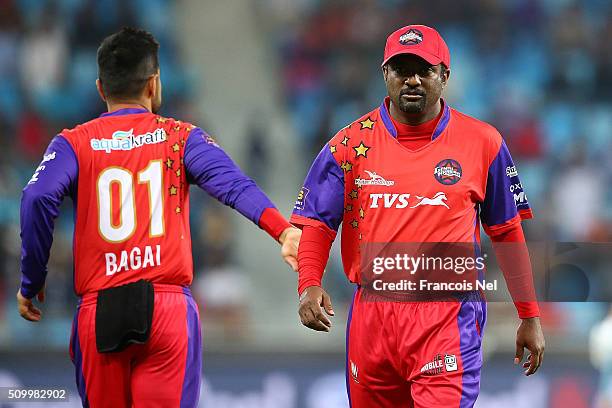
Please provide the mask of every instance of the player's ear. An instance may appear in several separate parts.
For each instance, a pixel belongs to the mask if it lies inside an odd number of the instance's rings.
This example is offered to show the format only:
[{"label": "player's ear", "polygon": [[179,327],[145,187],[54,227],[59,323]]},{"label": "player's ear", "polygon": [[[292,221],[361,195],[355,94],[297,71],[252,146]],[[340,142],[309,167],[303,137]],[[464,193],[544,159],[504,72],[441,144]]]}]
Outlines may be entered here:
[{"label": "player's ear", "polygon": [[157,81],[158,75],[159,74],[152,74],[148,79],[146,83],[145,90],[145,96],[148,98],[154,98],[157,92],[158,80]]},{"label": "player's ear", "polygon": [[154,99],[157,94],[160,90],[158,88],[160,87],[159,78],[159,71],[158,73],[151,75],[148,80],[147,78],[147,83],[145,87],[145,97],[150,98]]},{"label": "player's ear", "polygon": [[446,86],[447,84],[451,73],[449,68],[446,68],[442,66],[442,74],[441,78],[443,86]]},{"label": "player's ear", "polygon": [[96,79],[96,87],[99,95],[102,100],[102,101],[106,102],[106,97],[104,93],[101,82],[99,79]]},{"label": "player's ear", "polygon": [[382,66],[383,77],[385,82],[387,82],[388,72],[388,65],[386,64]]}]

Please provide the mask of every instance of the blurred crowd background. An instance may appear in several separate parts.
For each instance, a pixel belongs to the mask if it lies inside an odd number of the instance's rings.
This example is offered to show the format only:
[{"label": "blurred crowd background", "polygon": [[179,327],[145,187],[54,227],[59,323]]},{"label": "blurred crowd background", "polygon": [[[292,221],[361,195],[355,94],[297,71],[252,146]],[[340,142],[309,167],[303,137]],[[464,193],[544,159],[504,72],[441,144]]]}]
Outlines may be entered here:
[{"label": "blurred crowd background", "polygon": [[[13,301],[19,282],[19,196],[52,137],[62,129],[98,116],[105,108],[95,90],[97,46],[104,37],[124,25],[136,25],[151,31],[159,41],[164,98],[163,114],[193,122],[210,131],[249,175],[270,193],[286,216],[313,157],[336,131],[379,104],[386,93],[380,67],[386,35],[405,24],[418,23],[437,27],[451,49],[451,79],[444,98],[453,107],[492,124],[501,131],[514,157],[536,218],[524,224],[528,241],[612,242],[612,4],[606,0],[439,0],[417,1],[383,0],[237,0],[233,6],[210,0],[0,0],[0,267],[0,352],[14,363],[33,350],[65,353],[76,300],[72,290],[72,203],[67,202],[58,221],[51,261],[44,321],[35,327],[20,320]],[[277,259],[275,244],[230,211],[193,189],[191,214],[195,269],[194,290],[203,311],[205,351],[213,355],[271,353],[278,350],[307,359],[327,352],[339,358],[344,348],[342,321],[337,322],[336,333],[323,341],[300,328],[296,313],[295,279]],[[547,363],[574,374],[561,379],[561,391],[545,395],[541,406],[570,407],[593,406],[599,395],[608,395],[612,407],[611,333],[607,303],[584,302],[543,304],[543,321],[549,340]],[[215,72],[253,63],[270,76],[274,85],[250,111],[235,111],[221,93],[201,92],[203,83],[214,90]],[[512,304],[491,304],[485,350],[493,368],[498,357],[514,351],[513,336],[518,321]],[[237,21],[222,21],[224,32],[210,33],[208,40],[220,42],[230,55],[240,53],[240,45],[247,36],[262,58],[227,63],[198,48],[198,39],[190,38],[196,20],[209,21],[229,15]],[[353,290],[343,276],[336,246],[326,275],[326,285],[337,303],[335,310],[344,309]],[[221,105],[231,117],[247,116],[241,131],[226,132],[231,124],[206,110],[206,106]],[[248,93],[259,77],[237,79],[226,94]],[[289,182],[281,184],[271,162],[280,155],[292,163],[281,174]],[[519,400],[498,398],[491,392],[482,398],[493,406],[522,406]],[[274,138],[267,129],[270,117],[285,121],[288,130]],[[209,381],[229,367],[213,361]],[[275,152],[278,138],[292,149]],[[298,391],[301,406],[314,406]],[[254,288],[272,291],[254,296]],[[0,370],[11,368],[0,358]],[[259,253],[258,262],[248,258]],[[254,263],[266,270],[255,270]]]}]

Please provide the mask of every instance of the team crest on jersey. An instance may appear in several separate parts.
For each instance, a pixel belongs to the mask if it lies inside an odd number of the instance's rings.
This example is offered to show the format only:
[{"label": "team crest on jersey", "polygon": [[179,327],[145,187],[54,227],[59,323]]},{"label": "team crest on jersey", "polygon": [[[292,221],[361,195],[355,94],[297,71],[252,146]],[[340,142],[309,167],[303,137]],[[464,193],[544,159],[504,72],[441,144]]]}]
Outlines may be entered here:
[{"label": "team crest on jersey", "polygon": [[462,175],[462,169],[460,164],[456,160],[450,159],[444,159],[437,164],[434,169],[434,176],[436,180],[440,183],[444,185],[452,185],[457,183],[461,179]]},{"label": "team crest on jersey", "polygon": [[372,185],[391,186],[395,184],[395,182],[391,180],[387,180],[375,172],[370,172],[372,171],[364,170],[370,178],[366,179],[356,178],[355,183],[357,186]]},{"label": "team crest on jersey", "polygon": [[167,139],[166,131],[162,128],[158,128],[153,131],[140,135],[133,135],[133,129],[126,131],[119,130],[113,133],[110,139],[91,139],[90,144],[91,148],[96,151],[104,151],[109,154],[112,151],[128,151],[149,144],[155,144],[165,142]]},{"label": "team crest on jersey", "polygon": [[421,31],[416,29],[410,29],[410,30],[403,34],[399,39],[400,44],[405,45],[416,45],[422,42],[423,40],[423,35]]}]

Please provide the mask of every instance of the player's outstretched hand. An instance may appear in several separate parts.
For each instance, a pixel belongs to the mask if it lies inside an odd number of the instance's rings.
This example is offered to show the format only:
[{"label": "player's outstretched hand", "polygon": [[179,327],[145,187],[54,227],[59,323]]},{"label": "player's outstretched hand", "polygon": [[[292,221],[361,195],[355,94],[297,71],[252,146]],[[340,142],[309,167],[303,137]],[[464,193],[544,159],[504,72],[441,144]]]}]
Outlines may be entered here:
[{"label": "player's outstretched hand", "polygon": [[319,286],[310,286],[305,289],[300,297],[299,310],[299,314],[302,324],[314,330],[329,332],[331,328],[331,322],[327,316],[323,313],[323,309],[327,315],[334,316],[331,300],[330,296],[326,293],[324,289]]},{"label": "player's outstretched hand", "polygon": [[[27,299],[22,295],[19,289],[17,293],[17,298],[18,310],[21,316],[25,319],[29,321],[38,322],[42,318],[42,314],[40,310],[33,303],[31,299]],[[45,299],[45,288],[43,287],[36,297],[39,302],[43,303]]]},{"label": "player's outstretched hand", "polygon": [[525,375],[529,376],[535,373],[543,362],[544,351],[545,347],[545,341],[539,318],[535,317],[535,318],[522,319],[522,322],[517,331],[516,344],[516,352],[514,362],[515,364],[519,364],[523,359],[524,353],[524,348],[526,348],[530,351],[530,355],[523,365],[526,370]]},{"label": "player's outstretched hand", "polygon": [[299,242],[301,237],[302,232],[299,228],[291,227],[285,229],[281,234],[279,238],[279,242],[281,243],[281,255],[284,261],[296,272],[298,271],[298,262],[297,262]]}]

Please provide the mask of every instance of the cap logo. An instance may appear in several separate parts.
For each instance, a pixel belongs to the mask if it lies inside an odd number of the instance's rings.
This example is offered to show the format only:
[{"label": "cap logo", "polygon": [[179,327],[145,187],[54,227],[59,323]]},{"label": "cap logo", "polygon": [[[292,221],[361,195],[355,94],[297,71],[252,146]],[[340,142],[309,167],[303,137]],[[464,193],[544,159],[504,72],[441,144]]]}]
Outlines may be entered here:
[{"label": "cap logo", "polygon": [[423,40],[423,36],[422,32],[417,29],[411,29],[407,31],[407,32],[400,36],[399,40],[400,44],[405,45],[415,45],[421,43]]}]

